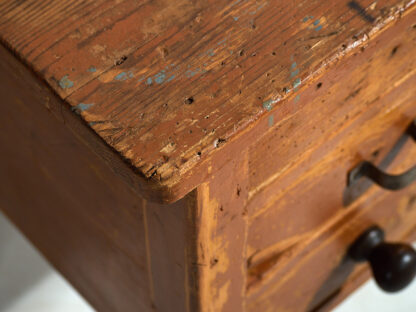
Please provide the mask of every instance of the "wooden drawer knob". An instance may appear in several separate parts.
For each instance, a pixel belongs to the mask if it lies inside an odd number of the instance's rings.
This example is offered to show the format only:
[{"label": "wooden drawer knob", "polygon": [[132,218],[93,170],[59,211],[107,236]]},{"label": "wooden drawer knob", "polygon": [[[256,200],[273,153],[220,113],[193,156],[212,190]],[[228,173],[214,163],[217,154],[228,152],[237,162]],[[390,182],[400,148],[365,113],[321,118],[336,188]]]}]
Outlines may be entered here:
[{"label": "wooden drawer knob", "polygon": [[416,252],[409,244],[395,243],[388,243],[384,241],[384,232],[379,226],[372,226],[359,236],[357,240],[351,245],[348,251],[349,256],[356,262],[368,261],[371,267],[375,279],[380,288],[388,292],[395,292],[401,290],[411,283],[416,274]]}]

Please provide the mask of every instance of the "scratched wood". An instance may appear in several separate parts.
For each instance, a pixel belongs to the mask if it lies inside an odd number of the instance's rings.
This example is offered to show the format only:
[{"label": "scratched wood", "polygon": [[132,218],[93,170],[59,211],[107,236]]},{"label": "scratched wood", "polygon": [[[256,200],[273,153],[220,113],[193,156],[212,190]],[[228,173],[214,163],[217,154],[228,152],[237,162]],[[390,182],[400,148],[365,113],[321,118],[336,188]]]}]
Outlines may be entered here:
[{"label": "scratched wood", "polygon": [[[136,194],[124,177],[112,171],[110,166],[86,142],[94,142],[95,133],[85,131],[82,136],[75,136],[73,130],[83,126],[67,107],[62,108],[62,103],[6,50],[0,46],[0,93],[1,97],[0,114],[1,129],[0,134],[0,208],[47,258],[98,311],[159,311],[189,311],[190,293],[187,281],[189,264],[186,260],[188,256],[188,212],[195,202],[193,192],[170,206],[149,202]],[[120,173],[124,170],[121,165],[116,165]]]},{"label": "scratched wood", "polygon": [[[195,255],[195,269],[197,273],[197,283],[199,291],[198,298],[198,311],[210,312],[223,311],[245,311],[246,267],[245,252],[247,233],[247,214],[245,209],[248,193],[248,156],[247,151],[235,158],[211,176],[211,180],[197,188],[198,200],[197,210],[194,214],[196,244]],[[215,160],[212,165],[215,166]]]},{"label": "scratched wood", "polygon": [[207,168],[201,164],[214,152],[230,141],[271,108],[279,111],[279,104],[311,81],[316,73],[323,71],[331,62],[340,58],[390,24],[400,15],[404,15],[414,1],[367,1],[353,2],[345,0],[327,2],[299,0],[290,2],[280,1],[166,1],[74,1],[66,2],[46,1],[40,5],[34,0],[21,3],[11,0],[0,3],[0,35],[2,43],[14,51],[81,115],[98,134],[146,177],[155,180],[164,191],[163,195],[166,201],[178,199],[203,181],[197,178]]},{"label": "scratched wood", "polygon": [[414,229],[414,224],[411,219],[416,214],[415,197],[416,187],[412,186],[406,190],[395,193],[386,193],[360,205],[356,209],[345,211],[343,216],[337,218],[321,231],[319,235],[311,242],[290,262],[279,272],[272,277],[247,299],[247,311],[311,311],[334,294],[343,286],[353,269],[353,263],[344,257],[346,248],[360,233],[373,224],[379,224],[387,230],[387,239],[393,241],[403,241],[410,230]]},{"label": "scratched wood", "polygon": [[[296,259],[287,265],[286,270],[277,274],[247,300],[248,311],[311,311],[335,292],[342,287],[353,267],[351,261],[344,258],[346,247],[363,231],[372,224],[379,224],[388,230],[387,240],[402,241],[409,230],[414,229],[414,224],[409,218],[415,215],[415,207],[414,202],[415,186],[403,192],[386,194],[377,199],[373,199],[371,204],[363,206],[337,221],[340,223],[333,224],[305,248]],[[341,277],[330,274],[341,265]],[[331,277],[339,280],[331,281]],[[318,298],[314,297],[318,294]]]},{"label": "scratched wood", "polygon": [[[330,224],[336,220],[346,219],[341,222],[347,222],[354,215],[363,209],[363,207],[372,206],[374,201],[384,201],[383,196],[388,196],[385,194],[393,194],[396,192],[388,192],[377,187],[373,187],[368,190],[349,206],[337,210],[332,217],[328,217],[323,223],[305,234],[294,235],[293,239],[287,244],[281,244],[282,248],[268,251],[259,262],[248,261],[249,270],[248,273],[253,275],[249,280],[248,287],[253,289],[254,292],[260,287],[268,283],[271,279],[280,274],[284,266],[283,264],[298,258],[297,254],[309,246],[310,242]],[[389,167],[391,172],[396,173],[403,172],[414,164],[414,156],[416,152],[416,148],[414,144],[411,140],[407,140],[402,148],[400,153],[394,160]],[[410,203],[414,188],[408,190],[408,199]],[[267,237],[266,232],[271,232],[274,230],[268,230],[271,226],[263,226],[267,229],[262,236]],[[402,199],[399,194],[394,200],[407,201]],[[249,247],[247,247],[247,254],[250,259]],[[271,224],[277,221],[271,220]],[[400,210],[402,215],[405,211]],[[261,233],[257,231],[257,236]],[[305,210],[309,208],[306,205]],[[272,238],[274,233],[270,235]],[[249,229],[249,235],[251,234]],[[275,242],[278,243],[277,239]]]},{"label": "scratched wood", "polygon": [[[277,125],[251,148],[250,180],[259,181],[258,176],[267,178],[263,182],[267,187],[252,187],[251,196],[248,208],[250,219],[250,228],[248,242],[250,253],[259,258],[259,253],[275,252],[280,247],[290,243],[292,236],[304,234],[318,226],[347,205],[346,200],[345,185],[346,173],[362,160],[369,160],[378,163],[385,158],[416,116],[416,93],[414,89],[416,82],[416,60],[413,56],[416,52],[416,32],[403,20],[392,28],[390,34],[402,33],[393,39],[386,33],[380,36],[377,43],[368,46],[364,53],[351,59],[354,65],[347,61],[332,69],[320,82],[331,86],[310,101],[294,116]],[[323,100],[330,113],[323,113],[322,123],[309,119],[310,114]],[[339,92],[347,83],[351,84],[346,93]],[[336,79],[331,73],[343,74],[344,79]],[[355,94],[353,99],[345,100],[349,92]],[[378,72],[377,67],[387,71],[389,75]],[[277,140],[283,142],[282,146],[271,144]],[[353,68],[352,76],[347,75],[348,68]],[[311,92],[319,92],[314,85]],[[356,61],[363,62],[362,66],[357,65]],[[379,77],[376,86],[372,82]],[[283,166],[291,166],[285,172]],[[261,235],[267,227],[267,235]],[[342,110],[339,114],[331,110]]]},{"label": "scratched wood", "polygon": [[[413,228],[415,187],[392,195],[373,187],[347,208],[342,208],[340,193],[348,170],[362,159],[381,160],[414,115],[416,6],[413,0],[311,1],[140,0],[56,1],[1,1],[0,6],[0,70],[2,105],[0,141],[5,150],[1,155],[0,207],[99,311],[286,311],[311,310],[339,300],[359,284],[348,280],[349,267],[336,268],[353,236],[374,221],[385,226],[389,237],[400,239]],[[409,144],[391,169],[401,171],[414,164],[415,148]],[[325,193],[320,184],[329,185],[328,202],[318,205]],[[299,194],[311,204],[312,208],[296,202]],[[357,281],[365,272],[361,269],[352,274]],[[385,143],[374,139],[384,137]]]}]

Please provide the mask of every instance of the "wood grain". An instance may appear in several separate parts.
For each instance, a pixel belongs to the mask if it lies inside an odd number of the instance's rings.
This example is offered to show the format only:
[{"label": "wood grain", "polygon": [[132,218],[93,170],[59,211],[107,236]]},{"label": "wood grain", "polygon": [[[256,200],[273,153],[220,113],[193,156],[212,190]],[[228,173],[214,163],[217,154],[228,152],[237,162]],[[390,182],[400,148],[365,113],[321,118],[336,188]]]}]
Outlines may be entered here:
[{"label": "wood grain", "polygon": [[[391,238],[401,238],[413,228],[415,186],[398,193],[386,193],[373,186],[351,205],[342,203],[346,172],[363,159],[381,161],[415,114],[415,1],[305,1],[145,0],[51,1],[3,1],[0,5],[0,64],[1,124],[0,207],[99,311],[288,311],[313,310],[330,299],[346,280],[351,268],[342,262],[344,251],[356,234],[375,221],[385,226]],[[408,144],[390,169],[401,171],[414,164],[416,149]],[[364,272],[357,270],[354,279]]]},{"label": "wood grain", "polygon": [[[387,239],[402,241],[406,233],[414,227],[412,220],[415,213],[414,205],[415,189],[414,186],[400,192],[380,195],[372,200],[349,211],[341,217],[331,221],[332,225],[327,227],[318,237],[311,242],[288,264],[277,273],[248,299],[248,311],[310,311],[324,301],[346,282],[348,275],[352,268],[350,260],[344,258],[347,246],[364,230],[372,224],[379,224],[387,230]],[[340,271],[337,275],[331,275],[336,268]],[[333,223],[337,219],[338,223]]]},{"label": "wood grain", "polygon": [[[195,195],[193,191],[184,198],[171,205],[163,205],[147,201],[138,195],[125,172],[130,169],[120,159],[118,164],[112,152],[90,131],[81,131],[84,127],[80,119],[75,115],[4,48],[0,47],[0,91],[2,101],[0,107],[0,146],[0,208],[45,256],[98,311],[190,311],[189,269],[190,221],[187,211],[195,209]],[[103,151],[99,156],[96,151]]]},{"label": "wood grain", "polygon": [[204,159],[230,141],[274,106],[278,112],[281,103],[292,97],[294,91],[308,84],[315,75],[377,34],[411,9],[413,1],[380,1],[374,6],[372,1],[360,1],[359,8],[349,5],[350,1],[340,0],[329,3],[299,0],[290,2],[274,1],[165,1],[93,1],[49,2],[38,6],[34,0],[19,5],[10,0],[2,2],[0,12],[0,35],[2,43],[17,53],[21,59],[35,70],[62,98],[66,99],[101,137],[146,177],[154,180],[166,191],[162,194],[167,201],[177,200],[203,181],[197,178],[205,173]]}]

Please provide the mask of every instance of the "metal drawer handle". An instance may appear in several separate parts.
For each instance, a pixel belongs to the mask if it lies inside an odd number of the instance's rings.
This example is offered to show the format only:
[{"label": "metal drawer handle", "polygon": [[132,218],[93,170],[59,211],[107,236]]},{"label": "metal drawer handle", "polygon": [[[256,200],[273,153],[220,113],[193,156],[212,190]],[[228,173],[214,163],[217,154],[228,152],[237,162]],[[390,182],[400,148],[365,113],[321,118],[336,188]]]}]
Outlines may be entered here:
[{"label": "metal drawer handle", "polygon": [[[402,189],[416,181],[416,165],[407,171],[401,174],[397,175],[393,175],[386,173],[380,169],[370,162],[366,161],[363,161],[348,173],[348,186],[354,183],[362,177],[366,177],[373,181],[373,182],[386,189],[393,190],[397,190]],[[407,129],[407,134],[411,136],[415,142],[416,140],[416,118]]]}]

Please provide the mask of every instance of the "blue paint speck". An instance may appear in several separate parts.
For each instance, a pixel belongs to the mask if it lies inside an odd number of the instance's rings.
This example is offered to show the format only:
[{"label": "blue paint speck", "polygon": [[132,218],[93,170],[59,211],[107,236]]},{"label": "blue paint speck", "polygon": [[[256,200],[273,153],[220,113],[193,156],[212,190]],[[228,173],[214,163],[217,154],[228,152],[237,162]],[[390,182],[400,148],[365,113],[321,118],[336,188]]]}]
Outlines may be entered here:
[{"label": "blue paint speck", "polygon": [[299,69],[294,70],[296,71],[291,72],[291,78],[295,77],[296,76],[299,74]]},{"label": "blue paint speck", "polygon": [[127,78],[127,73],[125,72],[123,72],[119,74],[114,77],[115,80],[126,80]]},{"label": "blue paint speck", "polygon": [[87,69],[87,71],[93,73],[97,71],[97,69],[93,66],[91,66],[91,67]]},{"label": "blue paint speck", "polygon": [[152,83],[152,79],[150,76],[148,79],[147,77],[146,83],[147,85],[151,85]]},{"label": "blue paint speck", "polygon": [[194,70],[187,70],[185,74],[188,78],[190,78],[196,75],[200,70],[201,69],[197,68]]},{"label": "blue paint speck", "polygon": [[316,26],[317,25],[320,23],[320,19],[318,19],[314,21],[313,24],[314,25]]},{"label": "blue paint speck", "polygon": [[309,17],[307,16],[303,18],[303,22],[304,22],[308,21]]},{"label": "blue paint speck", "polygon": [[297,65],[296,61],[295,63],[294,61],[291,66],[292,69],[294,69]]},{"label": "blue paint speck", "polygon": [[268,126],[271,127],[273,126],[274,122],[274,116],[272,115],[270,115],[268,119]]},{"label": "blue paint speck", "polygon": [[91,104],[80,103],[71,109],[74,111],[81,112],[82,112],[87,110],[95,104],[91,103]]},{"label": "blue paint speck", "polygon": [[66,76],[63,76],[59,82],[59,86],[63,89],[65,89],[70,88],[74,86],[74,83],[70,80],[68,79],[68,75],[64,75]]},{"label": "blue paint speck", "polygon": [[274,102],[273,100],[267,100],[269,101],[265,101],[263,104],[263,108],[264,108],[268,111],[270,111],[272,109]]},{"label": "blue paint speck", "polygon": [[314,29],[316,30],[314,31],[318,31],[321,30],[323,26],[321,25],[320,25]]},{"label": "blue paint speck", "polygon": [[172,81],[175,77],[175,75],[173,75],[167,79],[166,82],[168,82]]},{"label": "blue paint speck", "polygon": [[214,56],[215,54],[214,50],[213,49],[209,49],[206,53],[211,56]]},{"label": "blue paint speck", "polygon": [[298,78],[294,81],[293,86],[295,88],[296,88],[300,86],[301,84],[301,80],[302,79]]},{"label": "blue paint speck", "polygon": [[234,21],[238,21],[239,17],[238,16],[234,16],[236,17],[233,17]]},{"label": "blue paint speck", "polygon": [[134,77],[133,73],[130,71],[126,72],[124,72],[120,73],[113,78],[116,80],[123,81]]},{"label": "blue paint speck", "polygon": [[161,84],[163,83],[166,77],[166,73],[165,75],[164,71],[163,71],[159,73],[154,76],[154,79],[156,83]]}]

